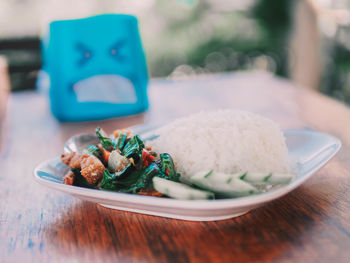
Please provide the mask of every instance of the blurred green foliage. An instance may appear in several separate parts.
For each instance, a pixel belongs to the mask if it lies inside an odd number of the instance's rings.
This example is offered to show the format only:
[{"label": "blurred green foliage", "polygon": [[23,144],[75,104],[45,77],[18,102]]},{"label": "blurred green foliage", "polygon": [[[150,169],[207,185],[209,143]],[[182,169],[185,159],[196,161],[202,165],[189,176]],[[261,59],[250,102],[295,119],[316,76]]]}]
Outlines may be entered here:
[{"label": "blurred green foliage", "polygon": [[[348,48],[338,41],[329,41],[328,39],[327,43],[328,45],[327,50],[326,61],[326,65],[324,71],[322,75],[320,91],[324,93],[333,97],[339,100],[350,104],[350,52],[349,48]],[[346,28],[347,29],[339,29],[342,30],[346,30],[349,37],[350,35],[350,29]]]},{"label": "blurred green foliage", "polygon": [[282,76],[288,76],[288,55],[287,44],[291,23],[291,7],[294,1],[290,0],[262,0],[254,2],[251,6],[245,6],[241,8],[217,8],[215,2],[206,0],[197,1],[192,5],[185,5],[180,2],[171,2],[158,0],[155,6],[157,15],[164,28],[157,33],[157,41],[145,41],[151,77],[169,76],[179,65],[188,65],[183,69],[193,73],[217,72],[258,68],[270,71]]}]

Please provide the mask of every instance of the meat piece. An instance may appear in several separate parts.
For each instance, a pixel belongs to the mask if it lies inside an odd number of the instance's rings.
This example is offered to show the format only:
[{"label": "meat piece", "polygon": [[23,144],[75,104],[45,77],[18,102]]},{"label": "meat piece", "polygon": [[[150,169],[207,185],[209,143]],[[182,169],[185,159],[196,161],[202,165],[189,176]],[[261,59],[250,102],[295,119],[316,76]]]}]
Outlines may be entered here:
[{"label": "meat piece", "polygon": [[74,152],[68,152],[70,153],[65,153],[61,155],[61,161],[65,164],[69,166],[69,164],[71,160],[76,153]]},{"label": "meat piece", "polygon": [[[76,153],[72,158],[69,164],[69,167],[74,168],[81,168],[81,162],[82,160],[84,155],[83,155]],[[88,154],[87,156],[89,156]]]},{"label": "meat piece", "polygon": [[61,158],[62,162],[67,165],[71,168],[81,168],[81,166],[80,164],[82,159],[82,155],[75,152],[71,152],[63,154],[62,153]]},{"label": "meat piece", "polygon": [[[61,159],[63,163],[67,165],[71,168],[77,168],[81,169],[81,175],[86,179],[88,183],[92,184],[96,184],[98,182],[102,179],[105,167],[99,159],[93,155],[85,154],[82,155],[75,152],[66,153],[61,155]],[[73,176],[68,172],[64,179],[64,183],[68,184],[74,181],[74,174]]]},{"label": "meat piece", "polygon": [[141,188],[139,192],[137,193],[138,195],[151,196],[160,197],[164,196],[163,194],[151,188]]},{"label": "meat piece", "polygon": [[73,185],[75,180],[75,176],[73,172],[72,171],[68,171],[63,178],[63,183],[69,185]]},{"label": "meat piece", "polygon": [[92,155],[89,155],[85,154],[81,156],[81,163],[80,161],[81,169],[81,175],[86,179],[89,184],[95,184],[100,181],[102,179],[105,168],[105,167],[100,160],[96,157]]}]

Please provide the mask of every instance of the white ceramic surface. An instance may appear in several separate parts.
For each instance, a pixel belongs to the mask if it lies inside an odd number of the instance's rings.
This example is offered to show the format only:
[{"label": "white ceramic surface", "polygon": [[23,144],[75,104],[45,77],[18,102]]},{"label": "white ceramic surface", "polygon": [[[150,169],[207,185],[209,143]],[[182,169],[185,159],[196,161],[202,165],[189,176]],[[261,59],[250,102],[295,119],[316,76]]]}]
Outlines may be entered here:
[{"label": "white ceramic surface", "polygon": [[[196,221],[210,221],[226,219],[241,215],[267,202],[278,198],[288,193],[300,185],[330,160],[339,150],[341,146],[341,142],[335,137],[325,134],[309,130],[288,130],[284,132],[289,153],[296,176],[296,178],[288,185],[274,189],[262,194],[252,196],[229,199],[198,201],[192,200],[179,200],[119,193],[85,188],[66,185],[62,183],[62,178],[68,168],[60,162],[60,157],[43,162],[34,169],[34,177],[37,182],[50,188],[65,192],[78,198],[98,203],[109,208],[178,219]],[[75,136],[68,141],[65,150],[77,150],[77,140],[80,144],[78,146],[89,143],[95,137],[87,134]],[[156,130],[151,130],[141,133],[141,137],[148,138],[156,135]]]}]

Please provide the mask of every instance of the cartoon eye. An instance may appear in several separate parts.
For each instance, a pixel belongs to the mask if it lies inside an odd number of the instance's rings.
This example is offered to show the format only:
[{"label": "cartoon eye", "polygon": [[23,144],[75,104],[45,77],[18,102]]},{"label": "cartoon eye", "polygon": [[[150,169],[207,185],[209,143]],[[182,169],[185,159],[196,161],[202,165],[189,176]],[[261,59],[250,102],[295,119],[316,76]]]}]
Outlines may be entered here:
[{"label": "cartoon eye", "polygon": [[109,53],[112,58],[119,61],[123,61],[125,57],[124,56],[122,53],[123,48],[125,43],[123,42],[125,41],[118,41],[112,45],[109,50]]},{"label": "cartoon eye", "polygon": [[91,50],[85,45],[81,43],[77,43],[76,46],[76,48],[80,54],[80,57],[77,63],[78,63],[79,66],[83,66],[85,64],[92,58],[93,54]]}]

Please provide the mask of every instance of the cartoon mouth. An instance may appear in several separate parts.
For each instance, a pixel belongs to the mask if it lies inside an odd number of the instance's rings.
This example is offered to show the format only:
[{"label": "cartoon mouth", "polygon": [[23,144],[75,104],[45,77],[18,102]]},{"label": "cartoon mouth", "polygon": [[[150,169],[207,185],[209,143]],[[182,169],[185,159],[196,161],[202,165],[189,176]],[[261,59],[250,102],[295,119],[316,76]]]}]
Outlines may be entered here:
[{"label": "cartoon mouth", "polygon": [[73,89],[76,95],[79,102],[96,102],[119,103],[117,104],[126,103],[136,103],[137,99],[134,86],[132,82],[128,79],[122,76],[118,75],[111,75],[98,75],[82,80],[78,82],[73,85]]}]

